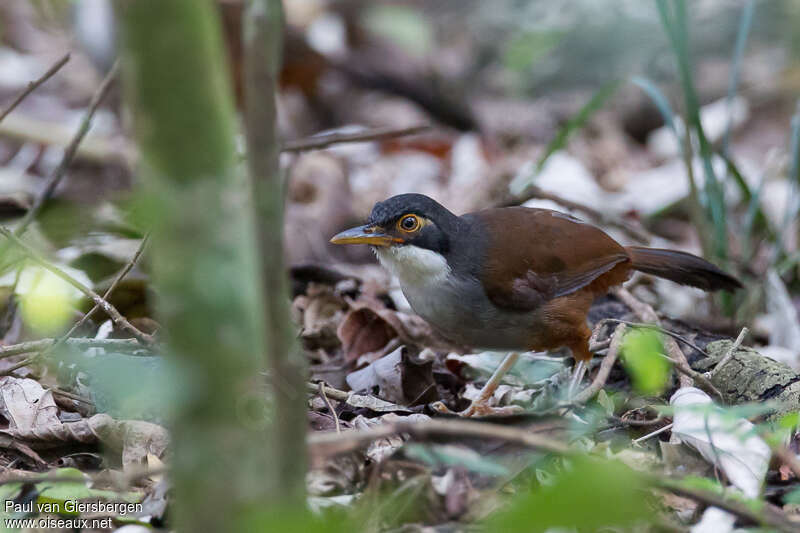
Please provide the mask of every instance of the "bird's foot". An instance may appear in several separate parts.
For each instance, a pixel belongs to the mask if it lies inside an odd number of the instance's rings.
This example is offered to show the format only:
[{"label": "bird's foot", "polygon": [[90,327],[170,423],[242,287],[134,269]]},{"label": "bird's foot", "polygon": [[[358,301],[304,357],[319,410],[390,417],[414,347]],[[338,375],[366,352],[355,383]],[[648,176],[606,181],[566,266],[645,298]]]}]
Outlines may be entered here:
[{"label": "bird's foot", "polygon": [[522,407],[514,405],[495,407],[473,401],[471,405],[466,409],[457,413],[459,416],[467,418],[471,417],[508,416],[522,413],[524,410]]},{"label": "bird's foot", "polygon": [[484,386],[477,397],[467,409],[459,412],[450,411],[445,405],[438,401],[434,408],[441,412],[445,412],[463,417],[486,416],[506,416],[523,412],[522,408],[518,406],[514,406],[492,407],[488,405],[489,400],[493,395],[500,383],[503,377],[514,365],[518,359],[520,354],[517,352],[510,352],[505,357],[499,366]]},{"label": "bird's foot", "polygon": [[510,406],[492,407],[483,402],[479,402],[476,400],[471,403],[469,407],[461,411],[453,411],[441,402],[436,402],[430,405],[435,410],[441,413],[445,414],[458,416],[466,418],[476,417],[509,416],[523,413],[524,409],[519,406]]}]

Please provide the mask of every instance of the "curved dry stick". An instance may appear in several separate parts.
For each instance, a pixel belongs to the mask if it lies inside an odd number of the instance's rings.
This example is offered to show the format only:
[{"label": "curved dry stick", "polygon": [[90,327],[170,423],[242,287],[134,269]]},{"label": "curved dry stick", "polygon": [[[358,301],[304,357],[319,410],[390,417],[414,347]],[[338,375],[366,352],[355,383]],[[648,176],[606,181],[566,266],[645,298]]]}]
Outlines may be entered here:
[{"label": "curved dry stick", "polygon": [[31,93],[37,88],[44,83],[63,67],[70,59],[70,53],[68,52],[55,63],[39,78],[28,83],[25,89],[21,91],[19,95],[12,101],[0,115],[0,123]]},{"label": "curved dry stick", "polygon": [[365,131],[353,133],[346,133],[336,132],[328,134],[317,135],[297,140],[285,142],[281,148],[281,152],[295,152],[320,149],[336,144],[347,143],[363,142],[393,138],[417,134],[430,129],[430,125],[424,124],[409,127],[397,128],[388,127],[369,129]]},{"label": "curved dry stick", "polygon": [[[115,63],[106,75],[90,102],[86,112],[77,131],[64,151],[62,159],[47,181],[41,192],[16,228],[14,234],[18,237],[22,235],[36,216],[41,210],[44,204],[52,195],[72,161],[80,144],[88,132],[93,117],[103,98],[108,91],[118,69],[118,63]],[[3,244],[0,248],[0,256],[7,249]]]},{"label": "curved dry stick", "polygon": [[319,432],[311,434],[306,438],[310,453],[320,456],[329,456],[351,451],[375,440],[402,433],[421,438],[448,436],[462,438],[469,437],[489,439],[499,439],[548,452],[560,454],[568,454],[572,453],[567,444],[518,428],[498,424],[457,419],[443,419],[440,418],[414,422],[402,419],[361,430],[344,431],[340,433],[332,432]]},{"label": "curved dry stick", "polygon": [[[141,345],[138,341],[131,339],[98,339],[76,338],[65,341],[68,345],[83,348],[89,348],[96,347],[117,350],[129,351],[137,348],[141,349]],[[17,344],[4,346],[0,346],[0,359],[23,354],[43,351],[52,345],[58,339],[42,339],[34,341],[29,341]]]}]

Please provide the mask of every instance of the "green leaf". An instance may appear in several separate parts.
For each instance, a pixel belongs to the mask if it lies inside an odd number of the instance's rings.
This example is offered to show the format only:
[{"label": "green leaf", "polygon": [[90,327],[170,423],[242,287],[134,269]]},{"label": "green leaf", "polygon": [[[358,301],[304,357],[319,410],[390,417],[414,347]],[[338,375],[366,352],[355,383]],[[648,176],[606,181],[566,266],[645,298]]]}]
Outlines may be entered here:
[{"label": "green leaf", "polygon": [[487,530],[513,533],[543,532],[551,528],[575,528],[581,531],[595,531],[605,527],[624,526],[646,522],[653,516],[644,500],[647,483],[639,474],[621,463],[580,457],[571,460],[571,468],[555,476],[548,485],[521,495],[510,507],[491,516],[487,524]]},{"label": "green leaf", "polygon": [[778,419],[778,426],[785,429],[794,429],[800,425],[800,412],[794,412],[785,414]]},{"label": "green leaf", "polygon": [[660,394],[666,387],[670,371],[670,362],[662,356],[664,350],[659,332],[648,329],[636,329],[626,335],[622,347],[623,363],[628,373],[632,378],[634,387],[640,394],[653,395]]}]

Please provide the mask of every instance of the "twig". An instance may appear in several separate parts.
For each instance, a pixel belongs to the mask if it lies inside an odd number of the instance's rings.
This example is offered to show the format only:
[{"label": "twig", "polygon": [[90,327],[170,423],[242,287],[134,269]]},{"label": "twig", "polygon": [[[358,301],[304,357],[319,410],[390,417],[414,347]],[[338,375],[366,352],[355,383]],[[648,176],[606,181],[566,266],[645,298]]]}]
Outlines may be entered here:
[{"label": "twig", "polygon": [[657,487],[683,497],[689,498],[729,512],[753,524],[758,524],[771,527],[783,532],[790,533],[797,532],[797,523],[792,521],[778,508],[768,503],[764,503],[762,509],[756,509],[744,502],[732,499],[711,491],[686,486],[675,480],[667,478],[654,476],[648,476],[651,483]]},{"label": "twig", "polygon": [[[710,380],[701,373],[695,371],[690,367],[686,358],[675,340],[671,337],[666,337],[664,341],[665,348],[676,369],[680,372],[679,383],[680,387],[689,387],[695,384],[707,393],[711,394],[723,401],[723,396]],[[634,297],[627,289],[621,287],[615,290],[615,295],[627,305],[640,320],[653,323],[660,326],[660,320],[652,307]]]},{"label": "twig", "polygon": [[597,325],[609,322],[625,324],[635,328],[643,328],[652,329],[669,336],[703,354],[708,356],[706,351],[684,337],[674,332],[655,324],[628,321],[614,318],[606,318],[598,321]]},{"label": "twig", "polygon": [[490,423],[449,419],[435,419],[413,422],[403,419],[362,430],[345,431],[341,433],[329,432],[315,432],[306,438],[311,453],[320,456],[329,456],[354,450],[369,442],[401,433],[422,439],[435,436],[443,437],[499,439],[548,452],[560,454],[570,454],[570,449],[566,444],[543,436],[534,434],[524,429]]},{"label": "twig", "polygon": [[319,385],[318,390],[321,396],[329,410],[335,422],[335,428],[337,433],[341,433],[341,428],[339,418],[331,402],[328,398],[325,392],[325,386],[323,382],[320,382]]},{"label": "twig", "polygon": [[[149,232],[142,240],[138,248],[130,260],[117,275],[102,297],[103,300],[108,301],[111,295],[125,276],[129,273],[138,261],[146,246],[149,239]],[[63,335],[54,342],[42,352],[42,357],[56,350],[68,340],[94,313],[100,309],[100,304],[95,304],[93,308],[89,311],[79,320]]]},{"label": "twig", "polygon": [[55,63],[39,78],[28,83],[25,89],[20,92],[19,94],[0,115],[0,122],[18,106],[27,96],[53,76],[57,72],[70,60],[70,53],[68,52]]},{"label": "twig", "polygon": [[[14,231],[14,235],[18,237],[22,235],[30,224],[38,214],[46,202],[52,195],[72,161],[79,145],[88,132],[93,117],[103,98],[107,92],[118,70],[118,62],[116,62],[108,72],[92,98],[77,131],[64,151],[61,161],[49,178],[41,192]],[[7,249],[4,244],[0,249],[0,256]]]},{"label": "twig", "polygon": [[600,367],[592,383],[574,397],[571,403],[578,405],[582,404],[588,401],[602,389],[606,382],[613,366],[616,361],[623,338],[625,334],[626,326],[620,323],[615,330],[607,353],[602,360]]},{"label": "twig", "polygon": [[638,444],[652,437],[660,434],[672,428],[674,424],[670,423],[666,425],[643,436],[634,440],[633,439],[633,443]]},{"label": "twig", "polygon": [[[118,351],[122,350],[129,351],[137,349],[141,349],[141,345],[138,341],[131,339],[98,339],[76,338],[65,341],[67,345],[83,349],[87,348],[96,347],[111,349]],[[5,346],[0,346],[0,359],[27,353],[40,352],[51,346],[58,339],[41,339],[41,340],[25,342],[17,344]]]},{"label": "twig", "polygon": [[534,198],[549,200],[562,206],[570,210],[581,212],[604,225],[615,227],[621,230],[634,239],[642,243],[649,243],[651,239],[650,235],[646,230],[637,227],[617,217],[603,213],[587,205],[569,200],[550,192],[546,191],[535,185],[530,185],[520,195],[505,199],[500,205],[501,207],[518,205]]},{"label": "twig", "polygon": [[152,476],[164,474],[168,470],[163,466],[151,468],[132,468],[123,472],[121,478],[111,478],[107,470],[95,475],[84,473],[81,478],[56,474],[42,474],[34,473],[12,476],[0,480],[0,486],[17,483],[65,483],[86,482],[94,484],[99,483],[127,487],[138,481]]},{"label": "twig", "polygon": [[67,398],[71,400],[93,406],[94,402],[86,398],[76,394],[56,388],[50,388],[49,390],[54,394]]},{"label": "twig", "polygon": [[409,127],[399,128],[387,127],[370,129],[362,132],[352,133],[346,133],[336,132],[328,134],[319,135],[297,140],[285,142],[281,148],[281,152],[296,152],[320,149],[336,144],[345,143],[362,142],[386,139],[417,134],[430,129],[430,125],[424,124]]},{"label": "twig", "polygon": [[658,415],[656,418],[644,420],[633,420],[613,415],[607,415],[606,418],[618,424],[627,426],[632,427],[645,427],[655,425],[660,423],[664,421],[664,417],[662,415]]},{"label": "twig", "polygon": [[125,317],[121,315],[117,309],[101,297],[95,292],[62,270],[45,259],[5,227],[0,226],[0,233],[24,252],[32,260],[73,286],[93,301],[109,315],[114,323],[130,333],[143,345],[149,347],[156,343],[152,336],[141,331],[130,323]]},{"label": "twig", "polygon": [[713,369],[704,373],[704,376],[710,380],[716,373],[729,362],[749,331],[747,327],[743,327],[738,336],[722,358],[719,361]]},{"label": "twig", "polygon": [[324,391],[326,396],[334,399],[338,401],[347,401],[350,393],[328,386],[321,381],[317,385],[308,381],[306,385],[309,392],[318,393],[321,387]]},{"label": "twig", "polygon": [[10,375],[17,370],[24,367],[29,365],[37,361],[41,354],[36,354],[16,363],[0,372],[0,376],[6,376]]}]

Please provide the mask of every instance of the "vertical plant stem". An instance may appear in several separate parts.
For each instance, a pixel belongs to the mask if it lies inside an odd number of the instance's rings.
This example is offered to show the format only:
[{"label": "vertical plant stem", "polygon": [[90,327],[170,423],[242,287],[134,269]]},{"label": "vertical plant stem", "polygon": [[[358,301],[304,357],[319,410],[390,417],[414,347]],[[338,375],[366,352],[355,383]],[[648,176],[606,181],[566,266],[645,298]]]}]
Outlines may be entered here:
[{"label": "vertical plant stem", "polygon": [[289,296],[283,250],[283,228],[284,194],[279,165],[280,144],[277,135],[276,89],[282,57],[283,14],[281,0],[249,0],[244,17],[245,95],[245,121],[247,140],[247,159],[255,204],[263,299],[266,309],[266,323],[265,327],[267,363],[271,380],[275,420],[271,436],[277,473],[274,502],[293,509],[301,509],[304,505],[305,456],[297,451],[303,449],[306,429],[305,378],[305,359],[295,339],[288,308]]},{"label": "vertical plant stem", "polygon": [[152,225],[151,250],[153,282],[158,293],[157,310],[167,342],[167,351],[177,369],[175,413],[171,431],[174,448],[171,472],[174,491],[170,528],[180,531],[244,531],[255,512],[270,500],[269,486],[277,466],[269,457],[269,410],[262,390],[263,354],[262,314],[259,302],[252,210],[246,178],[238,166],[235,148],[235,114],[215,4],[196,0],[118,0],[123,39],[123,69],[126,94],[133,106],[134,131],[141,156],[139,174],[143,190],[143,211]]}]

